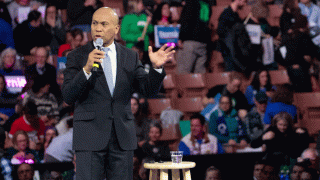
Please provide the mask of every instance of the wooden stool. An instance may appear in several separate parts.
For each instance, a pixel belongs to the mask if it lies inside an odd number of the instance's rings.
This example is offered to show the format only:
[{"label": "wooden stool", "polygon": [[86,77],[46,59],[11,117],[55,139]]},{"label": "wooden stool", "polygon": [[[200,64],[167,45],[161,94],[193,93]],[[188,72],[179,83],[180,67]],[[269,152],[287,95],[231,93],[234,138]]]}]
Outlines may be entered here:
[{"label": "wooden stool", "polygon": [[174,164],[171,162],[167,162],[161,163],[155,162],[157,163],[144,163],[144,168],[149,169],[150,169],[150,173],[149,180],[157,180],[158,174],[158,170],[160,170],[160,180],[168,180],[168,169],[171,169],[172,171],[172,180],[180,180],[180,176],[179,169],[182,169],[183,175],[184,180],[191,180],[191,175],[190,168],[192,168],[196,166],[196,163],[192,162],[182,162],[178,164]]}]

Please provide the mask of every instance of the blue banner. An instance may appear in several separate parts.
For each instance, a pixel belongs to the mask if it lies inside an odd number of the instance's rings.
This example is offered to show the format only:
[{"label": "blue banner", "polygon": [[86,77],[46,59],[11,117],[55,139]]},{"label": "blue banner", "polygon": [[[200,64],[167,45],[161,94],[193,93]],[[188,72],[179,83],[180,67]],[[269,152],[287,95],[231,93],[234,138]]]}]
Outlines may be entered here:
[{"label": "blue banner", "polygon": [[156,25],[154,26],[155,38],[155,45],[158,49],[159,48],[163,45],[167,43],[170,47],[172,45],[175,46],[178,42],[179,35],[180,29],[180,25],[175,26],[169,25],[171,26]]}]

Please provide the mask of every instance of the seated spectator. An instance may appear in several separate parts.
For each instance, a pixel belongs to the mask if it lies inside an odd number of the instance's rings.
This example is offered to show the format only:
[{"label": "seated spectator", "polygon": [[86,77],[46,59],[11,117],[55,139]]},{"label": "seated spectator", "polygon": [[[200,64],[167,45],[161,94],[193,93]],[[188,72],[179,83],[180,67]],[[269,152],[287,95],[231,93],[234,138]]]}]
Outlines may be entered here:
[{"label": "seated spectator", "polygon": [[142,111],[142,108],[137,98],[132,97],[131,100],[131,111],[135,118],[134,118],[136,129],[137,138],[138,142],[138,145],[141,147],[144,142],[144,141],[148,139],[148,130],[151,121],[148,118],[146,113]]},{"label": "seated spectator", "polygon": [[66,37],[66,31],[63,23],[61,19],[58,18],[57,8],[56,6],[52,4],[49,4],[46,6],[45,21],[44,27],[46,28],[47,32],[51,34],[52,37],[50,45],[50,50],[51,54],[55,55],[58,54],[58,49],[60,45],[64,44]]},{"label": "seated spectator", "polygon": [[269,126],[273,117],[280,112],[287,112],[291,115],[294,120],[295,121],[296,121],[297,115],[297,108],[292,104],[293,102],[293,92],[292,88],[289,84],[285,84],[285,85],[278,86],[274,95],[271,101],[267,105],[265,114],[264,119],[264,123],[268,125]]},{"label": "seated spectator", "polygon": [[168,3],[162,2],[164,3],[159,4],[156,9],[153,15],[151,23],[153,25],[164,25],[166,26],[172,23],[171,21],[171,17],[170,6]]},{"label": "seated spectator", "polygon": [[72,149],[73,135],[73,118],[68,120],[68,125],[69,131],[66,133],[62,135],[55,137],[49,145],[45,152],[44,158],[44,162],[48,163],[61,162],[70,162],[74,159],[73,158],[74,153]]},{"label": "seated spectator", "polygon": [[10,47],[8,48],[7,48],[3,51],[2,52],[0,58],[0,74],[5,75],[23,75],[22,66],[19,60],[16,59],[17,54],[16,50]]},{"label": "seated spectator", "polygon": [[319,170],[319,160],[320,162],[319,154],[317,150],[313,148],[308,148],[306,149],[302,152],[301,157],[298,158],[298,162],[299,161],[307,163],[309,168],[313,168],[317,170]]},{"label": "seated spectator", "polygon": [[1,127],[0,128],[0,155],[1,171],[1,175],[2,175],[4,180],[11,180],[12,178],[11,171],[12,173],[12,168],[10,160],[5,157],[5,151],[4,149],[6,138],[5,130]]},{"label": "seated spectator", "polygon": [[181,139],[179,147],[179,151],[183,151],[183,155],[215,154],[220,154],[224,153],[224,151],[221,145],[216,137],[210,134],[206,131],[206,127],[207,128],[205,119],[202,115],[198,114],[194,114],[190,119],[191,128],[191,132]]},{"label": "seated spectator", "polygon": [[303,171],[307,168],[306,165],[306,163],[301,162],[297,162],[293,167],[291,174],[290,173],[291,180],[301,180],[301,175]]},{"label": "seated spectator", "polygon": [[207,168],[205,178],[205,180],[222,180],[221,171],[215,167],[213,166],[209,166],[211,167]]},{"label": "seated spectator", "polygon": [[230,96],[226,95],[222,95],[219,101],[219,108],[217,109],[211,114],[209,124],[209,132],[213,135],[217,137],[219,141],[223,144],[233,145],[237,145],[239,142],[241,146],[246,146],[247,144],[247,138],[245,129],[245,125],[244,125],[239,117],[238,118],[237,112],[232,106],[232,101]]},{"label": "seated spectator", "polygon": [[313,27],[316,26],[320,27],[320,8],[316,5],[310,0],[301,0],[299,4],[299,8],[301,9],[301,14],[307,17],[309,27]]},{"label": "seated spectator", "polygon": [[52,141],[54,137],[55,138],[57,135],[58,137],[58,133],[56,128],[52,126],[47,126],[49,127],[46,127],[44,138],[44,151],[46,151],[46,150]]},{"label": "seated spectator", "polygon": [[0,34],[0,52],[9,47],[14,48],[13,29],[12,31],[12,29],[11,25],[3,19],[2,18],[4,17],[0,16]]},{"label": "seated spectator", "polygon": [[284,42],[288,41],[289,37],[289,36],[293,31],[293,25],[296,21],[296,19],[295,14],[299,14],[300,12],[299,3],[298,5],[298,0],[284,0],[283,9],[282,16],[281,14],[280,20],[281,38],[283,42]]},{"label": "seated spectator", "polygon": [[72,50],[77,48],[81,46],[81,43],[84,37],[83,32],[81,29],[78,29],[76,28],[70,31],[70,43],[64,44],[61,45],[58,50],[58,57],[63,57],[63,53],[68,50]]},{"label": "seated spectator", "polygon": [[265,145],[266,147],[265,152],[268,154],[279,154],[279,164],[284,163],[284,160],[289,157],[294,159],[298,157],[304,149],[308,147],[310,140],[309,136],[307,132],[301,128],[293,129],[293,121],[292,117],[289,113],[285,112],[281,112],[273,117],[271,126],[266,130],[264,134],[257,139],[252,141],[251,144],[252,147],[259,147]]},{"label": "seated spectator", "polygon": [[32,165],[25,163],[23,163],[19,165],[16,172],[18,173],[14,176],[18,177],[18,180],[34,180],[34,175],[35,173]]},{"label": "seated spectator", "polygon": [[170,10],[172,19],[170,20],[172,20],[172,24],[175,26],[179,24],[180,19],[181,15],[181,11],[179,10],[182,6],[181,2],[173,1],[171,1],[170,6]]},{"label": "seated spectator", "polygon": [[169,146],[160,142],[160,138],[162,134],[162,128],[161,124],[157,122],[154,122],[150,124],[149,129],[149,135],[148,140],[144,142],[141,148],[142,155],[144,156],[143,158],[148,162],[153,161],[157,162],[161,161],[170,160],[170,151]]},{"label": "seated spectator", "polygon": [[269,72],[266,70],[258,70],[260,71],[256,71],[252,82],[251,83],[247,88],[245,92],[245,95],[250,106],[254,106],[254,98],[256,94],[260,91],[266,92],[266,93],[271,101],[272,95],[273,97],[273,92],[276,88],[276,87],[271,85],[271,80]]},{"label": "seated spectator", "polygon": [[265,92],[261,91],[259,91],[255,96],[254,101],[255,105],[252,109],[246,116],[245,120],[247,131],[248,139],[249,137],[251,141],[261,136],[266,128],[266,125],[265,125],[263,120],[265,113],[268,100],[268,98]]},{"label": "seated spectator", "polygon": [[265,163],[262,161],[257,161],[254,166],[253,176],[253,180],[261,180],[265,179],[264,168]]},{"label": "seated spectator", "polygon": [[317,170],[316,169],[308,168],[304,170],[301,175],[301,180],[319,180],[319,175]]},{"label": "seated spectator", "polygon": [[31,11],[28,15],[28,19],[21,24],[18,25],[14,30],[13,35],[15,42],[15,46],[18,53],[24,55],[30,55],[32,51],[33,52],[35,47],[39,47],[41,46],[49,48],[49,46],[51,39],[51,35],[46,31],[44,27],[41,23],[42,20],[41,13],[37,11]]},{"label": "seated spectator", "polygon": [[40,159],[38,155],[37,151],[33,150],[29,148],[29,140],[28,135],[25,131],[21,130],[19,130],[15,132],[12,139],[13,145],[13,147],[8,148],[6,152],[7,158],[7,159],[11,160],[12,165],[13,164],[30,163],[32,164],[35,163],[40,163]]},{"label": "seated spectator", "polygon": [[37,107],[38,115],[42,121],[44,121],[46,126],[50,126],[55,125],[57,120],[59,117],[58,104],[56,99],[54,95],[49,92],[50,85],[48,81],[42,76],[38,76],[35,80],[31,90],[24,94],[23,104],[30,100],[34,101]]},{"label": "seated spectator", "polygon": [[[205,105],[208,103],[218,103],[222,93],[223,94],[228,95],[232,100],[232,107],[236,110],[237,110],[238,114],[241,119],[245,119],[244,118],[250,108],[247,101],[246,97],[244,95],[240,90],[240,89],[242,82],[242,77],[240,73],[236,72],[232,72],[229,76],[229,80],[227,84],[228,85],[218,86],[214,87],[210,89],[209,90],[206,96],[203,100]],[[208,121],[212,112],[213,111],[209,111],[209,113],[203,113],[203,114]]]}]

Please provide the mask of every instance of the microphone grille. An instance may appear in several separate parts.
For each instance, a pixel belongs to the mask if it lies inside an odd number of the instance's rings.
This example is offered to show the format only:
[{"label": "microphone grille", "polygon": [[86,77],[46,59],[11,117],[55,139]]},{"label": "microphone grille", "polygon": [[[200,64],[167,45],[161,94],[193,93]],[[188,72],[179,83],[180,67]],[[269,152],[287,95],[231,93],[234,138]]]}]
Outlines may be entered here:
[{"label": "microphone grille", "polygon": [[103,39],[99,38],[97,38],[96,41],[97,46],[102,46],[103,44]]}]

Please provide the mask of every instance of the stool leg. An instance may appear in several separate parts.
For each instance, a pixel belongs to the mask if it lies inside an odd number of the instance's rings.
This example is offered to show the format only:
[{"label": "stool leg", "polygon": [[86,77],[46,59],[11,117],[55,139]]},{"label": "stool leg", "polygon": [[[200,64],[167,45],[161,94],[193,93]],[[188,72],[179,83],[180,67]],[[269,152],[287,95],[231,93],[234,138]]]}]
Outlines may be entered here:
[{"label": "stool leg", "polygon": [[168,169],[161,169],[160,172],[160,180],[168,180]]},{"label": "stool leg", "polygon": [[191,180],[191,174],[190,169],[183,169],[183,176],[184,180]]},{"label": "stool leg", "polygon": [[180,174],[179,169],[172,169],[172,180],[180,180]]},{"label": "stool leg", "polygon": [[156,169],[150,169],[150,171],[149,180],[157,180],[158,178],[157,179],[158,175],[158,170]]}]

